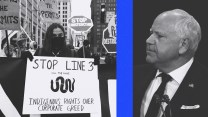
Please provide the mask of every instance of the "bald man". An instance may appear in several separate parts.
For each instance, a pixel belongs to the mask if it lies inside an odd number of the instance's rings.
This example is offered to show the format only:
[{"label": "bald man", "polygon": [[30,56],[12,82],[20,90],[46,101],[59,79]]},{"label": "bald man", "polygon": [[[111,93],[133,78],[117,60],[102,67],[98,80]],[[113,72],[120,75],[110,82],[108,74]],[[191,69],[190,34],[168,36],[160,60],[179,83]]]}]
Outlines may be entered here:
[{"label": "bald man", "polygon": [[141,66],[135,67],[134,76],[134,117],[208,117],[208,95],[206,90],[208,89],[207,81],[208,77],[208,70],[200,64],[195,60],[194,61],[194,56],[201,38],[201,29],[199,23],[195,20],[193,16],[184,11],[179,9],[168,11],[162,13],[156,17],[150,30],[151,34],[146,41],[146,61],[150,64]]}]

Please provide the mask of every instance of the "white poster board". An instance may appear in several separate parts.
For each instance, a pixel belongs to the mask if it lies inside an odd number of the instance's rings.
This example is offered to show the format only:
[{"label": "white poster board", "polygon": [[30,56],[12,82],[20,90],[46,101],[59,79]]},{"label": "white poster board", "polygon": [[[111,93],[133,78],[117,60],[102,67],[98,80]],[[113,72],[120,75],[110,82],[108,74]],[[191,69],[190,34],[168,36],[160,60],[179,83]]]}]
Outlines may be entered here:
[{"label": "white poster board", "polygon": [[99,86],[98,73],[97,64],[96,66],[93,64],[94,60],[89,58],[75,58],[53,57],[40,57],[34,56],[33,62],[27,61],[27,66],[25,86],[24,102],[23,107],[23,114],[40,114],[75,113],[101,113]]},{"label": "white poster board", "polygon": [[117,117],[116,112],[117,112],[116,109],[117,111],[116,107],[117,103],[116,104],[117,101],[116,100],[117,94],[116,96],[117,92],[116,94],[117,87],[116,89],[117,86],[116,83],[117,85],[116,80],[110,79],[112,80],[108,80],[108,89],[109,101],[109,105],[110,109],[111,117]]}]

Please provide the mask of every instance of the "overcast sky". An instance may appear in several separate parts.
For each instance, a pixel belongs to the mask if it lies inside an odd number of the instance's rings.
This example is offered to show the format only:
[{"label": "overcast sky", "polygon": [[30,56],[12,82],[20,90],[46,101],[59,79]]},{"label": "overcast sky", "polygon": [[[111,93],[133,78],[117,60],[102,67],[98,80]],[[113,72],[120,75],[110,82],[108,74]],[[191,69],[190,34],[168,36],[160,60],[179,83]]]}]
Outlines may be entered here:
[{"label": "overcast sky", "polygon": [[91,18],[91,10],[90,6],[91,0],[71,0],[72,13],[71,16],[75,16],[80,15],[87,16],[85,17]]}]

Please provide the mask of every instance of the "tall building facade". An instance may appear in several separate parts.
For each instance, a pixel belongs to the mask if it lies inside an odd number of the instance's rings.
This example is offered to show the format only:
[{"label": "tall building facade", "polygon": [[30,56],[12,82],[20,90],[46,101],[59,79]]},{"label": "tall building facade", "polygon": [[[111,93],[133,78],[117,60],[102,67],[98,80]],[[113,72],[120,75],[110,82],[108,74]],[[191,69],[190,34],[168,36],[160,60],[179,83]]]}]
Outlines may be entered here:
[{"label": "tall building facade", "polygon": [[[107,27],[109,20],[109,15],[107,14],[116,14],[116,0],[92,0],[91,3],[91,18],[93,21],[94,26],[93,27],[91,30],[91,44],[93,48],[90,49],[93,49],[94,53],[105,53],[105,49],[103,48],[102,43],[103,30]],[[104,15],[102,17],[101,12],[102,6],[104,11],[103,10]],[[104,18],[104,22],[102,22],[102,18]]]},{"label": "tall building facade", "polygon": [[39,0],[21,0],[21,26],[25,29],[26,33],[23,32],[21,35],[19,35],[21,39],[27,38],[29,36],[31,40],[35,41],[37,42],[39,47],[42,47],[43,42],[46,31],[47,26],[46,23],[42,22],[41,20],[40,13],[38,7]]},{"label": "tall building facade", "polygon": [[[20,48],[26,48],[22,46],[26,45],[24,44],[25,42],[28,50],[29,48],[29,42],[31,41],[35,41],[38,43],[38,47],[40,48],[43,46],[44,40],[48,26],[52,23],[48,22],[45,22],[43,18],[41,18],[41,15],[39,3],[42,0],[20,0],[21,2],[20,6],[21,20],[20,25],[21,23],[21,30],[15,31],[8,31],[9,35],[10,43],[11,41],[15,43],[18,42],[18,46],[19,44]],[[71,0],[58,0],[58,12],[60,16],[61,23],[63,26],[65,30],[67,39],[66,40],[67,44],[69,44],[71,39],[71,30],[68,28],[67,19],[71,17]],[[1,49],[5,47],[6,41],[5,39],[4,42],[1,42]]]},{"label": "tall building facade", "polygon": [[[43,21],[44,20],[40,17],[39,2],[41,0],[21,0],[21,11],[20,9],[21,15],[21,25],[25,30],[26,31],[21,33],[21,31],[17,33],[17,36],[14,36],[14,40],[16,37],[20,37],[21,40],[28,39],[25,41],[29,42],[31,40],[37,42],[39,47],[41,48],[44,42],[44,39],[46,31],[48,27],[51,23],[47,23]],[[67,44],[69,44],[71,39],[71,30],[68,28],[67,19],[71,17],[71,1],[69,0],[58,0],[58,12],[60,16],[61,24],[64,27],[67,39],[66,40]],[[27,44],[29,47],[29,43]],[[30,39],[27,38],[30,37]]]},{"label": "tall building facade", "polygon": [[72,42],[71,33],[71,29],[69,27],[67,22],[68,20],[71,16],[71,0],[59,0],[58,3],[58,12],[60,16],[61,23],[65,30],[66,38],[67,36],[66,42],[67,44],[71,44]]},{"label": "tall building facade", "polygon": [[[21,20],[20,22],[21,26],[21,30],[17,30],[13,31],[12,30],[8,30],[8,39],[9,37],[11,47],[16,48],[18,48],[18,50],[14,52],[16,53],[15,56],[18,57],[19,57],[22,49],[29,49],[29,45],[30,41],[35,41],[38,43],[38,47],[41,48],[43,43],[47,27],[46,23],[42,22],[42,18],[40,17],[39,2],[41,0],[19,0],[21,1],[20,6],[20,16]],[[5,49],[7,45],[5,36],[3,36],[1,41],[0,56],[5,56],[4,47]],[[3,30],[2,32],[1,30],[1,35],[5,35]]]}]

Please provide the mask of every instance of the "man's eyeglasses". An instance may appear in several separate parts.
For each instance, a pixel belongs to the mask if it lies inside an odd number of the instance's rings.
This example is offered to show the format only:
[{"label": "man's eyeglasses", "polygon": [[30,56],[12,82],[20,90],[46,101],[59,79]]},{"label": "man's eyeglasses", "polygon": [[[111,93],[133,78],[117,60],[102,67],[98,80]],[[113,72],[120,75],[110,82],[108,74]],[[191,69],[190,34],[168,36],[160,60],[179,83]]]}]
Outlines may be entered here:
[{"label": "man's eyeglasses", "polygon": [[64,34],[62,33],[58,34],[52,34],[53,37],[64,37]]}]

